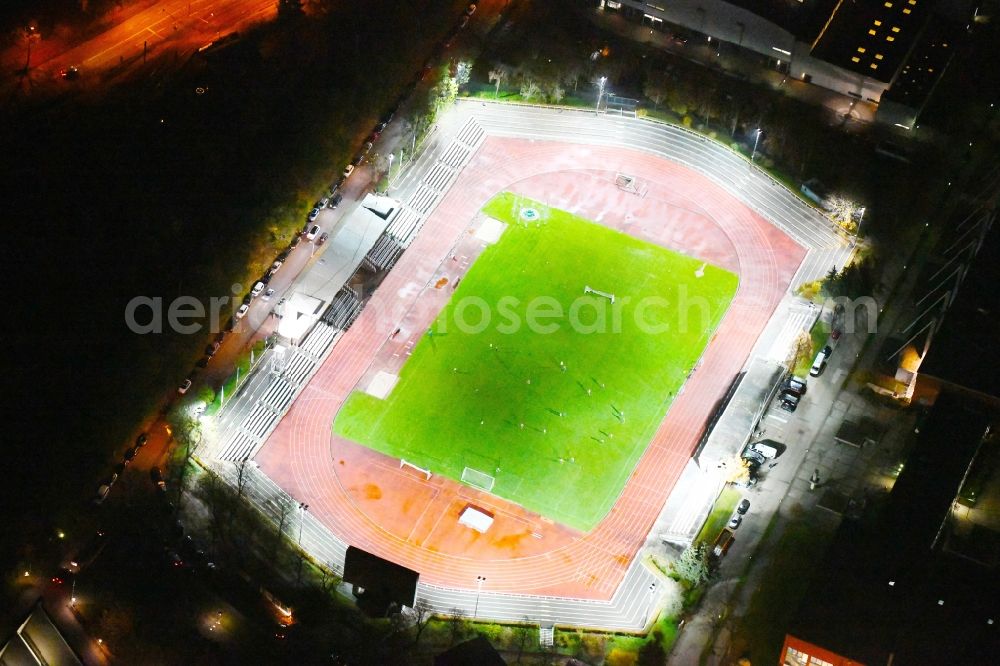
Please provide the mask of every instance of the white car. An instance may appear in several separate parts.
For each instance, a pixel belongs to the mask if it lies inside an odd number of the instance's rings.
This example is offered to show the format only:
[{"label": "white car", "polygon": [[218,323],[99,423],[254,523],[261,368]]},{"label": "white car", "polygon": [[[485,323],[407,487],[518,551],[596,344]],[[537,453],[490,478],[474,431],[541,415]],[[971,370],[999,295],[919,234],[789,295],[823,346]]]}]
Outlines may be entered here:
[{"label": "white car", "polygon": [[279,271],[283,264],[282,260],[276,260],[272,265],[269,271],[269,276],[273,276]]},{"label": "white car", "polygon": [[317,236],[319,232],[320,228],[318,225],[313,225],[309,230],[306,235],[306,240],[312,242]]},{"label": "white car", "polygon": [[476,4],[472,3],[474,4],[470,4],[466,10],[466,16],[470,16],[474,14],[477,8]]},{"label": "white car", "polygon": [[263,281],[257,281],[254,285],[250,293],[252,298],[256,298],[258,296],[264,291],[265,285]]},{"label": "white car", "polygon": [[241,304],[241,305],[235,314],[235,318],[237,321],[243,318],[247,313],[249,309],[249,305],[245,304]]},{"label": "white car", "polygon": [[350,177],[353,172],[355,168],[355,164],[348,164],[345,168],[343,172],[342,177],[346,179],[346,178]]},{"label": "white car", "polygon": [[184,395],[190,388],[192,384],[192,380],[190,378],[186,378],[181,384],[178,388],[178,394]]}]

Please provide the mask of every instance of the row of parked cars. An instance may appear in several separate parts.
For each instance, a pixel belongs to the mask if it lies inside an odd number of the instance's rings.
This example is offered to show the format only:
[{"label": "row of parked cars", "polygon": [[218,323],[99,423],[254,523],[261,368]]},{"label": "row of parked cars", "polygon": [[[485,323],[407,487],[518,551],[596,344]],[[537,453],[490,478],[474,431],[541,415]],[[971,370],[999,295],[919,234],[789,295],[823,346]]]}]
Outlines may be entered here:
[{"label": "row of parked cars", "polygon": [[96,495],[93,500],[94,505],[98,505],[102,504],[108,496],[112,487],[124,472],[126,467],[132,462],[140,450],[144,447],[148,440],[148,433],[142,433],[137,436],[133,446],[129,447],[124,453],[122,459],[112,470],[111,474],[99,485]]}]

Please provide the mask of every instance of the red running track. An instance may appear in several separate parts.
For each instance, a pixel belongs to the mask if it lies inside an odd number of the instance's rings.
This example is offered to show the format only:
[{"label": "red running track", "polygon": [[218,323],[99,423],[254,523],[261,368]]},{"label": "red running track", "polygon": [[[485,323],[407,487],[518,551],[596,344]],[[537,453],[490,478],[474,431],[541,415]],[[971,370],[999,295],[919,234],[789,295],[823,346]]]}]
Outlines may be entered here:
[{"label": "red running track", "polygon": [[[487,577],[490,591],[609,600],[638,551],[696,445],[714,407],[745,362],[756,339],[777,306],[806,251],[703,175],[663,159],[627,149],[488,137],[364,311],[300,395],[256,458],[260,468],[297,500],[309,504],[311,514],[349,543],[421,572],[423,582],[473,590],[479,575]],[[332,424],[338,409],[406,315],[420,309],[420,294],[439,273],[442,264],[485,202],[502,190],[510,190],[736,272],[741,277],[737,293],[700,364],[673,403],[611,512],[587,535],[554,523],[504,500],[437,476],[427,481],[411,469],[400,470],[398,461],[332,435]],[[470,502],[496,512],[496,522],[485,535],[457,524],[458,514]],[[645,196],[624,192],[614,185],[616,171],[635,176]]]}]

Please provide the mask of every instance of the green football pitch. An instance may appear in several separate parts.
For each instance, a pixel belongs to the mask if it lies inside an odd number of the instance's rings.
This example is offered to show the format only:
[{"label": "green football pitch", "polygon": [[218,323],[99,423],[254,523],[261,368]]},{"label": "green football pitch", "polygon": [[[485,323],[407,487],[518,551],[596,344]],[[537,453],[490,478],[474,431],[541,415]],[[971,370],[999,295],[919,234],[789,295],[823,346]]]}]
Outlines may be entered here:
[{"label": "green football pitch", "polygon": [[[336,417],[334,432],[368,447],[445,476],[477,485],[549,518],[584,531],[592,529],[613,506],[634,467],[725,312],[738,286],[735,274],[509,193],[502,193],[482,209],[489,216],[508,225],[501,237],[474,262],[444,309],[415,346],[392,392],[384,400],[355,390]],[[606,294],[585,294],[586,286]]]}]

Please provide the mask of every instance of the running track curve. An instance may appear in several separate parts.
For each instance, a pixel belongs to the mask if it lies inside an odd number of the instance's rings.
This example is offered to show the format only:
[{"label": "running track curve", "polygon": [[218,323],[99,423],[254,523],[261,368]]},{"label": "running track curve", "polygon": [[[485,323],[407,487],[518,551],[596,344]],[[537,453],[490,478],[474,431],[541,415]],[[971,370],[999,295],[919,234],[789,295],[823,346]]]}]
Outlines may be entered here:
[{"label": "running track curve", "polygon": [[[350,330],[341,339],[255,458],[262,471],[297,500],[308,504],[310,513],[350,544],[418,571],[424,583],[471,590],[479,574],[487,577],[490,591],[609,600],[643,543],[702,434],[702,430],[736,374],[743,368],[755,340],[775,310],[806,251],[704,175],[664,159],[629,149],[488,136]],[[378,512],[360,500],[347,468],[352,462],[377,460],[383,486],[399,475],[397,462],[334,436],[331,426],[338,409],[397,325],[394,313],[411,306],[486,201],[503,190],[511,190],[732,270],[741,278],[736,295],[694,373],[674,401],[611,512],[587,535],[539,519],[531,524],[544,536],[523,553],[512,553],[484,541],[469,546],[444,536],[439,541],[414,539],[386,525],[392,511],[406,507],[381,506]],[[449,480],[434,478],[428,508],[443,514],[477,496],[477,491]],[[635,176],[646,191],[643,197],[622,192],[612,182],[617,171]],[[488,507],[509,504],[490,495],[480,498]],[[512,505],[505,509],[512,515],[525,515],[524,510]]]}]

